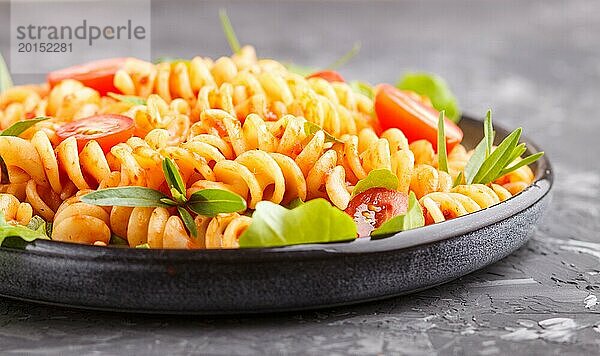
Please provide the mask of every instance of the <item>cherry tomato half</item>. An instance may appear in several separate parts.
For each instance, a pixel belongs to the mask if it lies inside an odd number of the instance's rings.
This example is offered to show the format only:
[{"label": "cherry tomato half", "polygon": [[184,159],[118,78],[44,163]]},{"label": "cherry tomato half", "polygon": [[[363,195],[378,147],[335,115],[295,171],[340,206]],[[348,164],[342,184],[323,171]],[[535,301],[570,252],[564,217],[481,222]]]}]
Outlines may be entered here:
[{"label": "cherry tomato half", "polygon": [[406,213],[408,204],[408,198],[406,194],[397,191],[384,188],[376,187],[367,190],[355,196],[350,202],[345,212],[353,218],[357,226],[359,237],[369,236],[372,231],[391,218]]},{"label": "cherry tomato half", "polygon": [[[410,142],[421,139],[424,139],[432,143],[434,149],[437,149],[437,132],[439,112],[430,105],[428,105],[410,92],[400,90],[388,84],[381,84],[376,90],[375,102],[374,104],[377,117],[383,129],[394,128],[398,128],[403,131],[409,141]],[[461,142],[463,137],[463,133],[461,129],[446,117],[445,122],[445,128],[447,151],[450,152],[454,146]]]},{"label": "cherry tomato half", "polygon": [[100,145],[104,152],[108,152],[113,146],[126,140],[133,136],[134,128],[134,123],[132,119],[126,116],[113,114],[106,114],[102,115],[97,115],[68,123],[61,126],[55,131],[61,141],[69,137],[74,136],[77,140],[80,152],[88,141],[94,140]]},{"label": "cherry tomato half", "polygon": [[341,75],[341,74],[336,71],[330,70],[324,70],[322,71],[318,71],[307,76],[306,78],[321,78],[326,80],[329,82],[345,82],[344,78]]},{"label": "cherry tomato half", "polygon": [[114,86],[113,81],[115,73],[124,66],[125,61],[129,58],[113,58],[108,59],[93,61],[84,64],[66,68],[48,73],[47,80],[51,87],[66,79],[73,79],[81,82],[86,86],[97,90],[101,95],[105,95],[109,92],[120,93]]}]

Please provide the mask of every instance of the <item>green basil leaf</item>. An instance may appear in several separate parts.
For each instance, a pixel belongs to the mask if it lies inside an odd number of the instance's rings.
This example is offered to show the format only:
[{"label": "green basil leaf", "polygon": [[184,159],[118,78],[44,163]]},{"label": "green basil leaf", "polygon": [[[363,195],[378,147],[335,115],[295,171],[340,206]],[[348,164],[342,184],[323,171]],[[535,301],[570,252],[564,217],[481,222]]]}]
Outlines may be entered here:
[{"label": "green basil leaf", "polygon": [[138,96],[127,95],[123,95],[111,92],[110,92],[106,95],[116,100],[121,102],[130,103],[134,105],[146,105],[146,102],[147,103],[145,99]]},{"label": "green basil leaf", "polygon": [[424,226],[425,221],[422,209],[414,193],[411,190],[409,197],[408,206],[406,214],[396,216],[385,222],[371,233],[372,236],[378,236],[394,234],[398,232],[412,229]]},{"label": "green basil leaf", "polygon": [[148,243],[143,243],[145,244],[141,244],[134,247],[137,249],[150,249],[150,247]]},{"label": "green basil leaf", "polygon": [[437,145],[438,149],[438,170],[448,173],[448,162],[446,144],[445,132],[444,117],[445,113],[443,109],[439,114],[438,125]]},{"label": "green basil leaf", "polygon": [[517,145],[519,139],[522,131],[522,129],[518,128],[505,138],[483,163],[473,182],[486,184],[496,179],[505,166],[510,163],[509,160],[513,151]]},{"label": "green basil leaf", "polygon": [[325,142],[330,142],[341,143],[343,142],[339,140],[333,136],[316,124],[308,121],[305,121],[304,126],[304,130],[306,135],[310,137],[322,130],[325,136]]},{"label": "green basil leaf", "polygon": [[240,51],[241,47],[232,25],[225,9],[221,8],[219,11],[219,16],[221,23],[223,31],[226,37],[231,49],[233,53],[237,53]]},{"label": "green basil leaf", "polygon": [[0,133],[0,136],[13,136],[17,137],[26,130],[39,122],[44,121],[50,119],[49,117],[39,117],[31,119],[17,122],[12,125]]},{"label": "green basil leaf", "polygon": [[1,93],[14,86],[11,76],[10,72],[4,59],[0,53],[0,93]]},{"label": "green basil leaf", "polygon": [[172,190],[173,188],[179,193],[185,197],[186,193],[186,188],[178,168],[176,164],[173,161],[173,160],[167,157],[168,158],[163,159],[162,166],[165,178],[168,185],[176,201],[179,201]]},{"label": "green basil leaf", "polygon": [[359,53],[361,48],[361,42],[355,42],[352,48],[346,53],[344,55],[328,66],[325,68],[332,70],[339,68],[345,64]]},{"label": "green basil leaf", "polygon": [[127,246],[129,245],[127,240],[113,233],[112,233],[109,241],[109,245]]},{"label": "green basil leaf", "polygon": [[487,142],[484,137],[476,147],[472,155],[468,161],[464,169],[464,173],[466,184],[473,184],[474,179],[481,167],[486,158]]},{"label": "green basil leaf", "polygon": [[198,232],[197,227],[194,221],[194,219],[191,215],[184,207],[178,206],[177,209],[182,220],[185,226],[190,233],[192,237],[196,238],[197,236],[198,238]]},{"label": "green basil leaf", "polygon": [[351,197],[353,197],[369,189],[377,187],[386,188],[386,189],[395,190],[398,188],[399,183],[398,179],[390,170],[386,169],[377,169],[369,172],[367,177],[358,181],[353,190]]},{"label": "green basil leaf", "polygon": [[119,187],[102,189],[87,194],[81,197],[81,201],[89,204],[103,206],[145,207],[168,207],[170,206],[160,201],[165,197],[162,192],[152,189],[144,187],[131,186],[129,187]]},{"label": "green basil leaf", "polygon": [[0,212],[0,244],[1,246],[5,239],[13,237],[18,238],[26,242],[30,242],[34,240],[39,239],[49,240],[50,238],[46,235],[45,231],[45,227],[39,227],[35,230],[30,229],[24,226],[18,225],[10,225],[6,223],[4,216],[2,212]]},{"label": "green basil leaf", "polygon": [[342,211],[333,206],[326,200],[320,198],[309,201],[291,210],[269,201],[262,201],[257,204],[256,209],[252,217],[252,222],[248,229],[241,235],[239,241],[240,247],[246,248],[257,247],[271,247],[310,243],[320,243],[355,240],[357,233],[357,228],[352,218]]},{"label": "green basil leaf", "polygon": [[191,195],[186,205],[192,211],[202,216],[213,217],[220,213],[228,213],[239,212],[246,209],[246,203],[243,198],[236,194],[225,190],[217,189],[204,189],[198,191]]},{"label": "green basil leaf", "polygon": [[485,158],[488,158],[491,153],[492,153],[493,145],[495,137],[495,133],[493,129],[492,120],[492,114],[491,110],[488,110],[486,114],[486,118],[484,120],[484,136],[486,143],[486,147]]},{"label": "green basil leaf", "polygon": [[455,123],[459,121],[461,117],[461,112],[456,98],[449,88],[445,80],[439,76],[430,73],[420,72],[414,72],[410,73],[406,73],[397,84],[398,89],[409,90],[425,96],[431,100],[433,107],[439,111],[446,110],[446,116]]},{"label": "green basil leaf", "polygon": [[305,203],[299,197],[294,199],[288,204],[287,208],[289,209],[293,209]]},{"label": "green basil leaf", "polygon": [[521,167],[531,164],[536,161],[544,155],[544,152],[538,152],[523,159],[513,165],[506,168],[502,170],[499,176],[502,176],[511,172]]},{"label": "green basil leaf", "polygon": [[374,91],[373,87],[369,84],[365,82],[356,80],[351,82],[350,83],[350,87],[356,92],[364,95],[371,99],[375,98],[374,97]]}]

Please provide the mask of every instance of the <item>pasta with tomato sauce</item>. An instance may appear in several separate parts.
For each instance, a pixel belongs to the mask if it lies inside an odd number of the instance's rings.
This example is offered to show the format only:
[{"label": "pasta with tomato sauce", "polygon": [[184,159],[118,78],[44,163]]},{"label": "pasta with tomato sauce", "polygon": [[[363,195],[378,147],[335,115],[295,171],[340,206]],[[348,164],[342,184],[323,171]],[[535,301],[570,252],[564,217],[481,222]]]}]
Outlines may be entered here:
[{"label": "pasta with tomato sauce", "polygon": [[[257,58],[254,48],[246,45],[235,55],[214,60],[198,56],[190,60],[165,61],[157,64],[131,58],[120,58],[101,62],[114,69],[109,80],[88,81],[94,76],[94,62],[83,66],[89,73],[84,79],[69,68],[50,74],[47,84],[16,86],[0,94],[0,155],[3,167],[0,188],[0,211],[8,224],[28,225],[36,215],[52,225],[51,240],[101,246],[124,245],[133,247],[193,249],[234,248],[247,246],[243,239],[261,226],[278,227],[277,214],[289,214],[290,219],[314,219],[302,207],[314,200],[327,201],[322,218],[337,222],[350,219],[357,227],[353,238],[377,234],[380,227],[400,216],[416,213],[418,225],[438,223],[491,207],[521,192],[533,183],[532,157],[522,158],[525,146],[501,142],[499,151],[487,135],[478,147],[469,150],[460,144],[464,133],[423,95],[382,84],[365,93],[344,80],[336,71],[321,71],[305,77],[274,60]],[[284,235],[276,245],[287,245]]]}]

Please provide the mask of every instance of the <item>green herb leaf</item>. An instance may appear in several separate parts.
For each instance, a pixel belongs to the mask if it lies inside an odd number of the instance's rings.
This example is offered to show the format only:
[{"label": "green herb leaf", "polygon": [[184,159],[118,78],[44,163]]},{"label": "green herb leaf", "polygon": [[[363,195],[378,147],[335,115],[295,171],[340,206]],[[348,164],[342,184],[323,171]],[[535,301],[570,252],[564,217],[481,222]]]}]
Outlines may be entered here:
[{"label": "green herb leaf", "polygon": [[87,194],[81,197],[81,201],[89,204],[101,206],[113,206],[136,207],[170,207],[161,201],[161,199],[166,198],[162,192],[152,189],[144,187],[131,186],[129,187],[119,187],[102,189]]},{"label": "green herb leaf", "polygon": [[111,92],[110,91],[107,95],[112,98],[116,100],[121,102],[130,103],[134,105],[146,105],[146,102],[147,103],[145,99],[138,96],[127,95],[123,95]]},{"label": "green herb leaf", "polygon": [[351,82],[350,83],[350,87],[356,92],[364,95],[371,99],[375,98],[374,97],[374,91],[373,87],[369,84],[365,82],[361,81],[353,81]]},{"label": "green herb leaf", "polygon": [[290,210],[269,201],[262,201],[257,204],[256,209],[252,217],[252,222],[248,229],[243,233],[239,240],[240,247],[246,248],[255,247],[270,247],[310,243],[320,243],[355,240],[357,233],[356,225],[350,216],[333,206],[324,199],[318,198],[309,201],[295,208]]},{"label": "green herb leaf", "polygon": [[468,161],[464,169],[465,180],[467,184],[472,184],[476,175],[477,174],[486,158],[486,153],[487,145],[486,140],[484,137],[476,147],[473,154]]},{"label": "green herb leaf", "polygon": [[50,119],[49,117],[39,117],[31,119],[17,122],[12,125],[0,133],[0,136],[13,136],[17,137],[26,130],[39,122],[44,121]]},{"label": "green herb leaf", "polygon": [[150,247],[148,243],[143,243],[145,244],[142,244],[135,246],[135,248],[140,249],[150,249]]},{"label": "green herb leaf", "polygon": [[445,111],[443,110],[439,112],[438,127],[437,145],[438,151],[438,170],[448,173],[448,162],[446,146],[444,119]]},{"label": "green herb leaf", "polygon": [[[175,201],[185,202],[186,188],[178,168],[176,164],[173,161],[173,160],[167,157],[168,158],[163,159],[162,166],[165,178],[168,185]],[[174,193],[173,188],[175,191]]]},{"label": "green herb leaf", "polygon": [[457,176],[454,181],[453,183],[453,187],[455,187],[462,184],[463,178],[463,173],[461,170]]},{"label": "green herb leaf", "polygon": [[486,147],[485,158],[488,158],[491,153],[492,153],[494,140],[495,138],[495,133],[493,129],[492,120],[492,114],[491,110],[488,110],[486,114],[486,118],[484,120],[484,138],[486,142]]},{"label": "green herb leaf", "polygon": [[361,47],[361,42],[355,42],[352,48],[346,53],[330,65],[325,68],[332,70],[339,68],[344,65],[351,59],[357,55],[360,51]]},{"label": "green herb leaf", "polygon": [[339,140],[316,124],[308,121],[307,120],[304,124],[304,130],[306,135],[310,137],[320,131],[323,131],[325,136],[325,142],[330,142],[341,143],[343,142]]},{"label": "green herb leaf", "polygon": [[293,209],[305,203],[298,197],[297,197],[290,202],[287,207],[289,209]]},{"label": "green herb leaf", "polygon": [[166,198],[161,198],[160,201],[161,202],[167,205],[172,206],[177,206],[178,204],[177,202],[169,198],[164,197]]},{"label": "green herb leaf", "polygon": [[511,172],[519,168],[530,164],[536,161],[544,155],[544,152],[538,152],[523,159],[513,165],[506,168],[502,170],[499,176],[502,176]]},{"label": "green herb leaf", "polygon": [[34,215],[30,220],[26,227],[31,230],[37,231],[35,230],[43,229],[43,230],[45,234],[45,229],[46,221],[38,215]]},{"label": "green herb leaf", "polygon": [[5,221],[4,214],[0,211],[0,246],[4,241],[4,240],[11,237],[15,237],[25,241],[30,242],[37,239],[42,239],[49,240],[49,238],[45,232],[45,225],[43,229],[39,227],[35,231],[24,226],[16,225],[10,225]]},{"label": "green herb leaf", "polygon": [[389,169],[377,169],[369,172],[367,177],[358,181],[353,190],[351,197],[353,197],[369,189],[376,187],[380,187],[392,190],[397,190],[399,183],[398,179]]},{"label": "green herb leaf", "polygon": [[198,232],[197,227],[194,221],[194,219],[191,215],[184,207],[178,206],[177,209],[182,220],[187,229],[194,238],[198,237]]},{"label": "green herb leaf", "polygon": [[204,189],[198,191],[191,195],[186,205],[189,209],[198,214],[204,216],[213,217],[220,213],[230,213],[242,211],[246,209],[246,203],[244,199],[238,195],[225,190],[215,189]]},{"label": "green herb leaf", "polygon": [[0,93],[1,93],[14,86],[11,76],[10,72],[4,59],[0,53]]},{"label": "green herb leaf", "polygon": [[414,193],[411,190],[409,197],[408,206],[406,214],[396,216],[385,222],[371,233],[372,236],[378,236],[394,234],[398,232],[412,229],[424,226],[425,221],[422,209]]},{"label": "green herb leaf", "polygon": [[420,72],[414,72],[410,73],[406,73],[397,84],[398,89],[409,90],[425,96],[431,100],[432,104],[438,111],[445,110],[448,118],[454,122],[458,122],[461,117],[461,112],[456,98],[449,88],[445,80],[439,76],[430,73]]},{"label": "green herb leaf", "polygon": [[112,233],[109,241],[109,245],[127,246],[129,245],[127,240],[113,233]]},{"label": "green herb leaf", "polygon": [[521,134],[522,129],[518,128],[505,138],[501,143],[489,156],[484,162],[474,179],[475,183],[487,184],[497,178],[502,170],[509,162],[511,155],[517,144]]},{"label": "green herb leaf", "polygon": [[233,53],[237,53],[240,51],[241,47],[239,42],[226,11],[223,7],[219,11],[219,15],[223,31],[226,37],[230,47]]}]

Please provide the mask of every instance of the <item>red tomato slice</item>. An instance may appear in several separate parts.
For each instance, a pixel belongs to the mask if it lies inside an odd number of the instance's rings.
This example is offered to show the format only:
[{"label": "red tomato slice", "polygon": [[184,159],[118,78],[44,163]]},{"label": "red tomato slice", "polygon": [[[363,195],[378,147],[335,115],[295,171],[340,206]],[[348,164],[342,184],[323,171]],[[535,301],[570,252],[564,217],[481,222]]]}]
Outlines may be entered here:
[{"label": "red tomato slice", "polygon": [[359,237],[364,237],[369,236],[372,231],[391,218],[406,213],[408,205],[408,195],[397,191],[384,188],[376,187],[367,190],[355,196],[350,202],[345,212],[353,218],[357,226]]},{"label": "red tomato slice", "polygon": [[126,116],[113,114],[106,114],[102,115],[97,115],[65,124],[59,127],[56,131],[57,136],[61,139],[61,141],[69,137],[74,136],[77,140],[80,152],[88,141],[94,140],[100,145],[104,152],[108,152],[113,146],[119,143],[124,142],[133,136],[134,128],[134,123],[132,119]]},{"label": "red tomato slice", "polygon": [[[433,147],[437,150],[437,132],[439,112],[431,106],[424,103],[417,96],[410,92],[400,90],[388,84],[382,84],[376,89],[375,105],[375,109],[377,117],[383,129],[394,128],[398,128],[403,131],[409,141],[410,142],[421,139],[425,139],[432,143]],[[450,152],[452,148],[462,141],[463,136],[463,132],[457,125],[447,118],[445,120],[445,128],[447,151]]]},{"label": "red tomato slice", "polygon": [[307,76],[306,78],[321,78],[326,80],[329,82],[345,82],[344,78],[337,71],[329,70],[324,70],[322,71],[318,71]]},{"label": "red tomato slice", "polygon": [[114,87],[113,80],[115,73],[122,68],[125,62],[129,58],[114,58],[94,61],[83,64],[66,68],[48,73],[47,79],[51,87],[66,79],[73,79],[81,82],[86,86],[90,87],[98,91],[101,95],[105,95],[109,92],[119,93],[120,91]]}]

